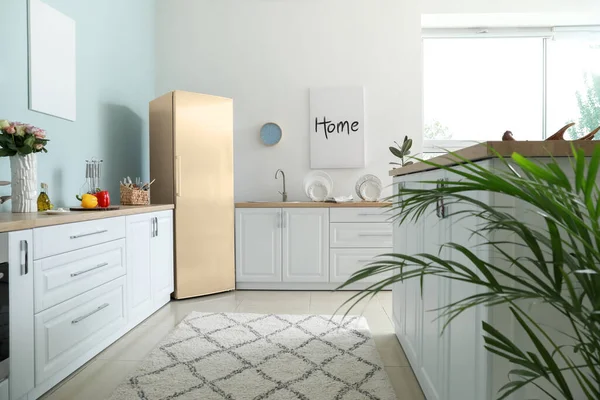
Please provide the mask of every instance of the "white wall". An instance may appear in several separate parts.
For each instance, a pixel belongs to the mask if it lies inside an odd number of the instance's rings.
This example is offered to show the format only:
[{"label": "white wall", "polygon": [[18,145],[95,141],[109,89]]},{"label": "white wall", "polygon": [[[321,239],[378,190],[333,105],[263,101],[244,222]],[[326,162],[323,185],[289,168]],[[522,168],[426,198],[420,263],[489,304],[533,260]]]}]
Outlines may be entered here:
[{"label": "white wall", "polygon": [[[366,169],[326,170],[334,178],[334,195],[354,194],[354,183],[364,173],[374,173],[389,185],[392,181],[387,175],[392,157],[387,148],[395,141],[401,141],[405,134],[415,138],[415,148],[420,148],[422,121],[420,14],[419,0],[161,0],[157,2],[157,95],[174,89],[189,90],[234,98],[235,196],[236,200],[278,200],[281,181],[273,179],[276,169],[281,168],[286,172],[290,200],[305,199],[302,181],[309,170],[309,87],[348,85],[365,85],[367,142],[367,165]],[[278,123],[284,130],[283,140],[275,147],[265,147],[259,141],[259,128],[269,120]]]}]

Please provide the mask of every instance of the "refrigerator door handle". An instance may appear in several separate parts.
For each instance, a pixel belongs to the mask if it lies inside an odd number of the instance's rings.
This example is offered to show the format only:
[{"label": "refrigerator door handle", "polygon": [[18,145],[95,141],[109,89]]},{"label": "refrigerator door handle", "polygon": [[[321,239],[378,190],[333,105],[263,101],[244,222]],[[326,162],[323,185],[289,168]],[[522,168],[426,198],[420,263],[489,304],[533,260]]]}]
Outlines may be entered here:
[{"label": "refrigerator door handle", "polygon": [[177,155],[176,156],[175,158],[176,162],[176,195],[177,197],[181,197],[182,190],[181,185],[181,156]]}]

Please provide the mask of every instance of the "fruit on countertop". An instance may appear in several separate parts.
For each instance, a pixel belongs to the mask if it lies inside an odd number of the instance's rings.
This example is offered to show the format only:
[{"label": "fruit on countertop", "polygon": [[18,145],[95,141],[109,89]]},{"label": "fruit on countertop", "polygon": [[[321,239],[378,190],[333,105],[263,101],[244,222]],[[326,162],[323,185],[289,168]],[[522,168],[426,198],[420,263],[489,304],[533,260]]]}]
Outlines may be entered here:
[{"label": "fruit on countertop", "polygon": [[98,201],[98,206],[103,208],[111,206],[110,205],[110,199],[109,192],[105,190],[103,191],[98,191],[95,195]]},{"label": "fruit on countertop", "polygon": [[95,195],[89,194],[85,194],[82,196],[81,207],[86,208],[94,208],[98,206],[98,199]]}]

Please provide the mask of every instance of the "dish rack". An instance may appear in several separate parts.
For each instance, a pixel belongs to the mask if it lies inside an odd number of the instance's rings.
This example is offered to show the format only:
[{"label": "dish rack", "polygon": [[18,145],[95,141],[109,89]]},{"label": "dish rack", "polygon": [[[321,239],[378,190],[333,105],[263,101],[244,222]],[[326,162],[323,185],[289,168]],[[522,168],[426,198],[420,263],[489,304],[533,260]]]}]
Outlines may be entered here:
[{"label": "dish rack", "polygon": [[150,205],[150,190],[145,190],[125,185],[120,185],[120,205]]}]

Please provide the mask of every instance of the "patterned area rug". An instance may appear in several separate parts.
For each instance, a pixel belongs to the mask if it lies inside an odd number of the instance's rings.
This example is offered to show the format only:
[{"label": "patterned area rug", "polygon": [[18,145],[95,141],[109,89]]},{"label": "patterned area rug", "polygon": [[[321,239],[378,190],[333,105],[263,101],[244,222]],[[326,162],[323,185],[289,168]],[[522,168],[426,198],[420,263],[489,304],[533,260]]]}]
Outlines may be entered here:
[{"label": "patterned area rug", "polygon": [[141,364],[137,371],[114,391],[111,400],[140,399],[148,400],[163,399],[192,400],[251,399],[279,400],[290,399],[391,400],[396,398],[369,331],[366,321],[363,317],[349,316],[344,319],[340,316],[239,314],[231,313],[194,313],[187,316]]}]

